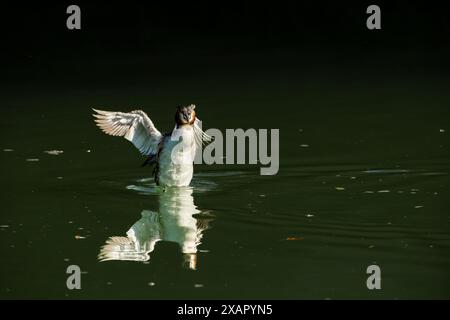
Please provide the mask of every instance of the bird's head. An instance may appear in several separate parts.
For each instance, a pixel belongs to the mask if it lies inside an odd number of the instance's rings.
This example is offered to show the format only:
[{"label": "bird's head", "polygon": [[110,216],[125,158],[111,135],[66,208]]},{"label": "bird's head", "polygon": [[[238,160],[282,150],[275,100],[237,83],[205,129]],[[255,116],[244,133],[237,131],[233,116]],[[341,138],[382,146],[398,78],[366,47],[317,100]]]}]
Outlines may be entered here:
[{"label": "bird's head", "polygon": [[194,124],[196,117],[195,109],[195,105],[191,104],[192,105],[183,106],[179,106],[177,109],[175,116],[175,121],[178,126],[189,124],[190,125]]}]

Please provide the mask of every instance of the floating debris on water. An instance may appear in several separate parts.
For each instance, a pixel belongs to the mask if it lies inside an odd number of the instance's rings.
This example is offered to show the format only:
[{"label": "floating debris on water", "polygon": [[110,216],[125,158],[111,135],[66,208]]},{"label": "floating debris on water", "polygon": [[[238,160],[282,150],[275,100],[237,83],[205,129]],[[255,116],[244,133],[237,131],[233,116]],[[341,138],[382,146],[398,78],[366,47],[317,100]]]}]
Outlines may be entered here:
[{"label": "floating debris on water", "polygon": [[446,131],[443,129],[439,129],[440,134],[441,133],[444,133]]},{"label": "floating debris on water", "polygon": [[76,240],[85,239],[86,237],[79,235],[75,235],[75,238]]},{"label": "floating debris on water", "polygon": [[314,214],[306,214],[306,217],[311,218],[309,217],[314,217]]},{"label": "floating debris on water", "polygon": [[376,192],[368,190],[363,192],[364,193],[372,194]]},{"label": "floating debris on water", "polygon": [[36,162],[41,161],[37,158],[29,158],[27,159],[26,160],[26,161],[31,162]]},{"label": "floating debris on water", "polygon": [[4,152],[12,152],[15,150],[11,149],[3,149]]},{"label": "floating debris on water", "polygon": [[334,188],[338,191],[343,191],[346,189],[343,187],[336,187]]},{"label": "floating debris on water", "polygon": [[11,226],[7,225],[0,225],[0,228],[8,228]]},{"label": "floating debris on water", "polygon": [[374,248],[376,246],[374,245],[370,245],[369,248],[370,249]]},{"label": "floating debris on water", "polygon": [[194,284],[195,289],[196,288],[201,288],[205,286],[202,284]]},{"label": "floating debris on water", "polygon": [[266,197],[266,195],[265,194],[261,194],[258,196],[262,197]]},{"label": "floating debris on water", "polygon": [[63,153],[65,151],[59,150],[48,150],[44,151],[44,152],[50,155],[55,155],[57,156]]},{"label": "floating debris on water", "polygon": [[155,286],[156,283],[154,282],[150,282],[149,281],[148,286]]},{"label": "floating debris on water", "polygon": [[292,236],[288,237],[285,239],[288,241],[295,241],[302,240],[305,238],[301,237]]},{"label": "floating debris on water", "polygon": [[379,190],[378,193],[388,193],[391,191],[389,190]]},{"label": "floating debris on water", "polygon": [[353,180],[357,178],[355,176],[351,176],[351,177],[349,178]]},{"label": "floating debris on water", "polygon": [[307,144],[301,144],[300,147],[305,148],[309,147],[309,145]]},{"label": "floating debris on water", "polygon": [[56,178],[60,180],[64,178],[62,176],[58,176],[58,177]]},{"label": "floating debris on water", "polygon": [[382,169],[380,170],[369,170],[363,171],[364,173],[373,174],[378,174],[395,173],[406,173],[410,172],[410,170],[398,169]]},{"label": "floating debris on water", "polygon": [[204,253],[208,253],[211,251],[206,249],[202,249],[200,250],[199,251],[199,252]]},{"label": "floating debris on water", "polygon": [[416,209],[421,208],[424,206],[422,205],[418,205],[414,207]]},{"label": "floating debris on water", "polygon": [[85,151],[88,153],[90,153],[92,151],[89,149]]}]

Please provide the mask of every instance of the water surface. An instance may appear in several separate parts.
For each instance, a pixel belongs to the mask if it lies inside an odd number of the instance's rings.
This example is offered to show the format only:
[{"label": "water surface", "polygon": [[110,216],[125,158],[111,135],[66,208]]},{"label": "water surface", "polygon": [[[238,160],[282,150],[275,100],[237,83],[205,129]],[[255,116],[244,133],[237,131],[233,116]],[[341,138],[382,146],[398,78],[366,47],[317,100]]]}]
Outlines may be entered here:
[{"label": "water surface", "polygon": [[[168,69],[166,78],[144,78],[149,70],[137,71],[142,61],[114,61],[116,70],[130,69],[143,77],[131,81],[131,77],[111,76],[108,60],[93,66],[92,74],[103,74],[99,79],[89,78],[89,71],[70,80],[49,69],[50,82],[11,91],[4,96],[1,120],[2,210],[0,217],[0,253],[2,257],[0,298],[222,298],[329,299],[356,298],[450,298],[450,213],[448,206],[450,168],[448,146],[450,97],[442,79],[392,75],[363,81],[358,70],[301,73],[282,65],[264,70],[251,58],[238,67],[219,66],[196,72],[188,67]],[[104,135],[94,125],[90,107],[127,111],[139,107],[146,111],[161,131],[171,130],[174,108],[181,103],[196,103],[205,128],[280,128],[280,170],[276,176],[259,176],[259,165],[198,165],[191,188],[177,193],[160,191],[154,184],[150,169],[140,167],[142,160],[133,146],[123,139]],[[369,291],[366,287],[366,267],[372,264],[380,265],[382,272],[382,291]],[[66,267],[72,264],[80,265],[82,272],[82,290],[70,291],[66,288]]]}]

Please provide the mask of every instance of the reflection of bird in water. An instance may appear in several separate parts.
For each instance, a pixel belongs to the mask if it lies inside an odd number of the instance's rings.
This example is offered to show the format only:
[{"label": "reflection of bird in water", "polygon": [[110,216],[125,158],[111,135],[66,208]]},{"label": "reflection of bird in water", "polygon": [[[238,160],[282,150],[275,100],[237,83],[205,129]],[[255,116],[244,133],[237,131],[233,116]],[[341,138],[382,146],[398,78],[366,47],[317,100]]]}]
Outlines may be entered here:
[{"label": "reflection of bird in water", "polygon": [[[195,206],[192,195],[193,191],[190,187],[178,187],[170,188],[168,187],[160,191],[159,208],[159,213],[146,210],[142,211],[142,217],[127,231],[127,237],[110,237],[100,251],[99,257],[100,261],[115,260],[146,261],[150,259],[149,255],[154,249],[156,242],[161,241],[168,241],[178,243],[184,256],[184,264],[191,269],[196,269],[197,251],[197,247],[201,242],[204,230],[208,228],[208,220],[198,215],[200,212]],[[192,215],[197,214],[195,219]]]},{"label": "reflection of bird in water", "polygon": [[154,176],[156,183],[163,186],[188,186],[193,177],[193,164],[197,150],[201,150],[202,144],[211,141],[211,137],[204,133],[201,128],[201,122],[196,116],[195,105],[178,106],[175,116],[175,127],[172,132],[164,135],[159,132],[145,112],[138,110],[127,113],[96,110],[94,116],[97,124],[106,134],[117,136],[123,136],[128,140],[132,142],[147,159],[143,165],[155,165]]}]

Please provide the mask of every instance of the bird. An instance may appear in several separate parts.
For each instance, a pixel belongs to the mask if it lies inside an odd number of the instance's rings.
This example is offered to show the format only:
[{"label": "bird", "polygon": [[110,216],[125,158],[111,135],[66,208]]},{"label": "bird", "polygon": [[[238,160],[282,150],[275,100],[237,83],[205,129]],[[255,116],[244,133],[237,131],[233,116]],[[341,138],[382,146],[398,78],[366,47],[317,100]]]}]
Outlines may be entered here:
[{"label": "bird", "polygon": [[210,228],[211,216],[201,212],[194,203],[193,191],[193,187],[173,187],[159,193],[159,212],[147,210],[141,211],[141,218],[132,225],[126,233],[126,236],[112,236],[107,239],[105,244],[101,248],[98,257],[100,261],[120,260],[125,261],[137,261],[144,262],[150,260],[158,242],[163,241],[177,243],[183,255],[183,260],[182,265],[189,269],[195,270],[197,267],[197,255],[198,251],[197,247],[201,245],[204,231]]},{"label": "bird", "polygon": [[175,126],[172,132],[163,134],[157,129],[148,115],[143,110],[134,110],[130,112],[124,112],[106,111],[92,108],[97,126],[106,134],[114,136],[122,136],[133,144],[146,158],[142,166],[150,165],[154,166],[153,175],[157,186],[178,187],[182,187],[189,186],[193,176],[193,165],[197,151],[201,151],[202,146],[212,141],[212,137],[205,133],[201,127],[201,121],[197,118],[194,104],[177,106],[175,114]]}]

